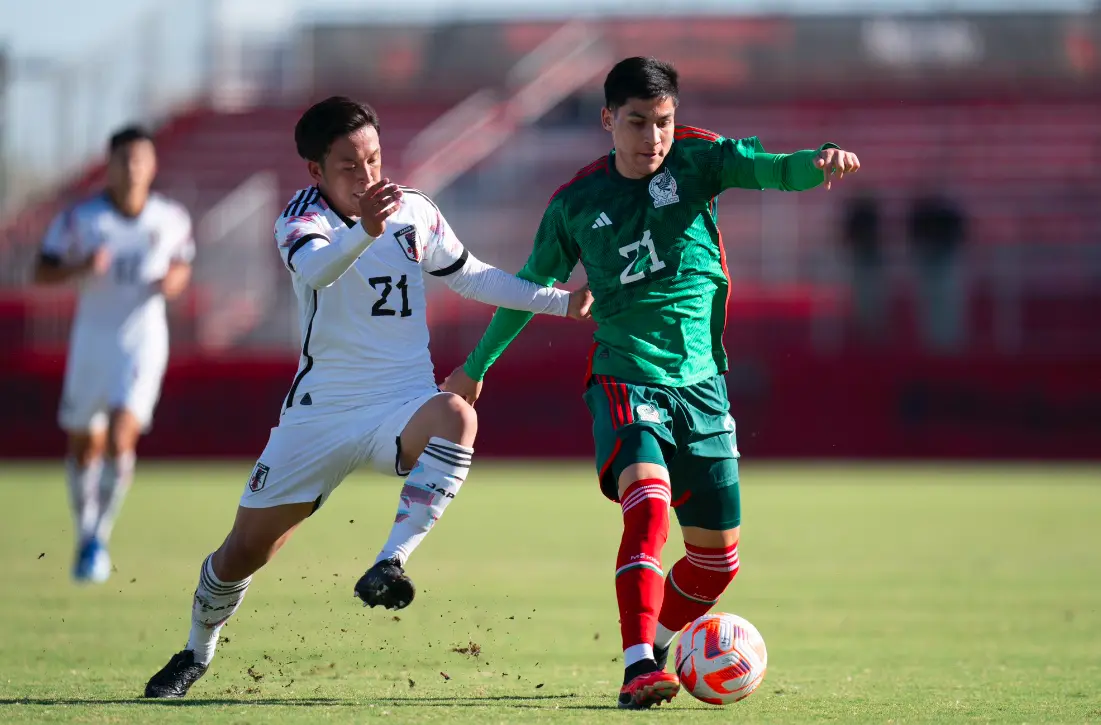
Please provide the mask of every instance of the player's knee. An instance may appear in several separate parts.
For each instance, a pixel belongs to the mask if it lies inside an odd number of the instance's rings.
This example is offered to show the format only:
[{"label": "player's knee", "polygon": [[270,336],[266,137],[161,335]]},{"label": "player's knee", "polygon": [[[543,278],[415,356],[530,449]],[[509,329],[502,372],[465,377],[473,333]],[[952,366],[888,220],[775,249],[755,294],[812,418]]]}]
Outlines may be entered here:
[{"label": "player's knee", "polygon": [[112,458],[116,458],[121,455],[133,453],[135,448],[134,441],[123,435],[110,435],[107,440],[106,450],[106,454]]},{"label": "player's knee", "polygon": [[270,561],[278,547],[282,536],[279,532],[270,530],[264,527],[241,527],[235,526],[216,554],[213,564],[217,575],[224,580],[239,580],[251,575]]},{"label": "player's knee", "polygon": [[82,434],[70,436],[68,446],[68,455],[81,466],[87,466],[104,456],[106,446],[104,436],[100,435],[92,435]]},{"label": "player's knee", "polygon": [[226,581],[237,581],[251,575],[268,563],[296,529],[315,509],[315,503],[288,504],[269,508],[252,508],[240,507],[229,535],[215,554],[212,562],[216,575]]},{"label": "player's knee", "polygon": [[275,542],[261,532],[255,531],[240,531],[235,528],[215,553],[212,564],[217,576],[224,581],[238,581],[250,576],[264,566],[271,558],[274,552]]},{"label": "player's knee", "polygon": [[106,444],[107,454],[113,457],[134,452],[140,432],[140,426],[133,416],[124,411],[112,416],[108,429]]},{"label": "player's knee", "polygon": [[453,394],[447,394],[441,397],[439,421],[440,431],[436,434],[464,446],[473,446],[476,437],[478,424],[476,410],[462,398]]}]

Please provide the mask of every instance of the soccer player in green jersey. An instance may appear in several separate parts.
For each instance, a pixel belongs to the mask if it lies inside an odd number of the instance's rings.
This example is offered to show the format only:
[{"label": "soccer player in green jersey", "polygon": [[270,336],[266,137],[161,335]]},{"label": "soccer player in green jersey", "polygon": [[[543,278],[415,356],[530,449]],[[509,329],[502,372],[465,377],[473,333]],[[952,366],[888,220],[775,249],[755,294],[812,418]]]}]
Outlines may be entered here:
[{"label": "soccer player in green jersey", "polygon": [[[678,101],[678,75],[671,65],[655,59],[634,57],[619,62],[606,77],[602,124],[612,134],[613,151],[582,169],[552,196],[536,235],[533,252],[519,276],[547,285],[567,281],[579,260],[584,267],[593,298],[592,317],[597,323],[584,398],[592,416],[598,475],[603,494],[621,504],[624,523],[615,579],[626,668],[618,705],[625,708],[645,708],[671,699],[680,689],[679,677],[663,670],[675,633],[714,606],[739,569],[738,546],[741,517],[737,444],[724,377],[728,363],[722,342],[730,284],[717,220],[716,199],[727,188],[807,191],[860,169],[858,157],[832,144],[788,154],[767,154],[756,137],[733,140],[705,130],[673,123]],[[499,308],[477,348],[442,386],[474,403],[487,370],[533,315]],[[668,533],[670,504],[682,528],[686,552],[664,579],[660,558]]]}]

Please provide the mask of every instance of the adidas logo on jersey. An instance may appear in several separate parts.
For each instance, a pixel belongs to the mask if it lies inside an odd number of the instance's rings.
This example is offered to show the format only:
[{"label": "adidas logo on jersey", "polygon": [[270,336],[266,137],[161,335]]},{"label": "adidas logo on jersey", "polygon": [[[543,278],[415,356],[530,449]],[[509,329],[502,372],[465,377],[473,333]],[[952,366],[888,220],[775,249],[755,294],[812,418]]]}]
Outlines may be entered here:
[{"label": "adidas logo on jersey", "polygon": [[591,228],[594,229],[612,225],[612,220],[608,217],[606,213],[601,212],[594,223],[592,224]]}]

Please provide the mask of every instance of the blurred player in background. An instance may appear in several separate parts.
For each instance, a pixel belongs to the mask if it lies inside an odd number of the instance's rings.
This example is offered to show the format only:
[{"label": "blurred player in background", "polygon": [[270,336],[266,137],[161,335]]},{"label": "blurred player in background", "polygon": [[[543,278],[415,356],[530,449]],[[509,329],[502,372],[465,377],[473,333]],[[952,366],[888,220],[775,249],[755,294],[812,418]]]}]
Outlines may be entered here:
[{"label": "blurred player in background", "polygon": [[169,350],[166,301],[178,296],[189,283],[194,252],[190,215],[181,205],[150,191],[156,172],[156,155],[152,136],[142,128],[132,127],[118,131],[109,141],[105,191],[62,212],[49,226],[35,270],[35,282],[47,284],[74,282],[80,286],[79,299],[72,329],[59,415],[60,426],[68,433],[67,478],[79,541],[72,575],[79,581],[105,582],[112,568],[106,545],[134,474],[136,441],[149,428],[159,396]]},{"label": "blurred player in background", "polygon": [[[552,196],[535,237],[534,250],[520,276],[547,285],[567,280],[578,261],[584,266],[593,296],[593,318],[598,322],[584,397],[592,416],[599,480],[604,495],[621,504],[624,524],[615,579],[626,668],[618,704],[624,708],[645,708],[671,699],[679,690],[678,676],[663,671],[674,634],[715,605],[739,569],[738,546],[741,515],[736,436],[725,383],[727,360],[722,340],[730,284],[717,220],[716,199],[725,188],[807,190],[860,168],[857,157],[830,144],[790,154],[767,154],[756,137],[734,141],[704,130],[673,123],[678,101],[678,77],[671,64],[636,56],[618,63],[606,77],[602,124],[612,135],[613,151],[583,169]],[[475,402],[487,369],[532,317],[525,313],[499,309],[477,348],[441,387]],[[687,554],[675,564],[664,584],[660,555],[668,534],[670,504],[676,509]]]},{"label": "blurred player in background", "polygon": [[280,421],[247,481],[232,530],[222,545],[203,562],[193,601],[191,633],[186,647],[146,683],[146,697],[182,697],[211,663],[221,627],[238,609],[254,574],[273,557],[299,524],[317,510],[348,474],[364,464],[382,473],[405,477],[394,525],[375,562],[353,588],[365,605],[401,609],[411,603],[416,589],[404,570],[405,562],[457,494],[471,466],[477,422],[473,408],[458,396],[438,391],[429,350],[424,273],[440,278],[456,293],[489,304],[580,319],[587,316],[591,297],[586,289],[571,294],[520,279],[479,261],[464,248],[435,204],[421,192],[382,179],[378,116],[371,108],[342,97],[333,97],[308,108],[295,128],[295,142],[315,185],[299,190],[275,224],[275,238],[298,299],[302,334],[301,364],[284,402]]}]

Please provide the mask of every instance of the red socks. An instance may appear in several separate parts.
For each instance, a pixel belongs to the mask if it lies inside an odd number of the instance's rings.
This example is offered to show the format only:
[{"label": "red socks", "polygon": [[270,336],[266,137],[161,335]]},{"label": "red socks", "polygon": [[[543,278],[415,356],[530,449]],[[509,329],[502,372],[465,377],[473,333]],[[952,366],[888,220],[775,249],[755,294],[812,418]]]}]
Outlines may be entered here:
[{"label": "red socks", "polygon": [[638,658],[651,657],[659,621],[665,638],[670,638],[683,627],[711,609],[739,571],[738,546],[711,549],[685,544],[686,556],[675,564],[664,583],[660,557],[669,533],[670,484],[659,479],[643,479],[632,484],[621,496],[624,526],[617,562],[616,591],[620,615],[622,641],[629,665]]},{"label": "red socks", "polygon": [[709,549],[686,544],[686,555],[674,565],[665,583],[664,600],[659,617],[662,627],[675,632],[709,611],[735,577],[739,569],[738,548],[736,544],[728,548]]},{"label": "red socks", "polygon": [[669,533],[670,484],[660,479],[642,479],[630,485],[621,498],[624,526],[617,562],[615,585],[620,614],[621,632],[624,650],[639,645],[650,646],[654,640],[658,615],[663,598],[663,575],[660,558]]}]

